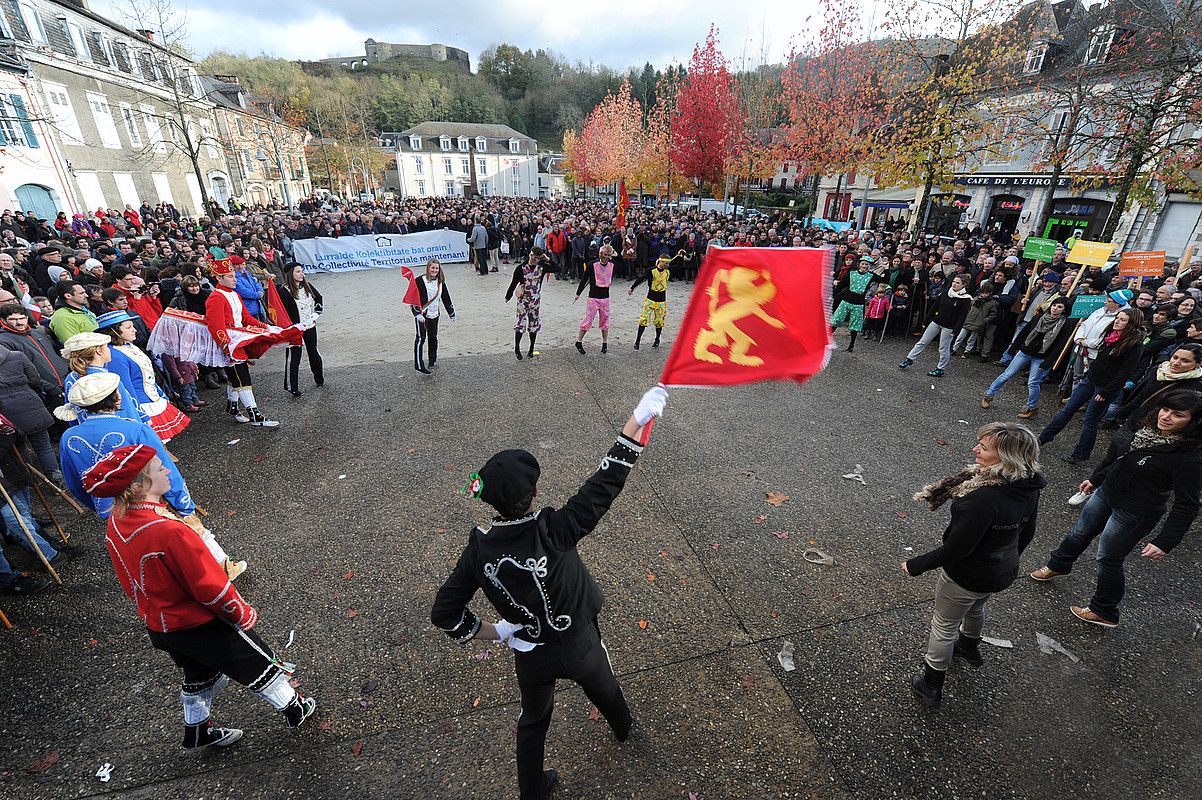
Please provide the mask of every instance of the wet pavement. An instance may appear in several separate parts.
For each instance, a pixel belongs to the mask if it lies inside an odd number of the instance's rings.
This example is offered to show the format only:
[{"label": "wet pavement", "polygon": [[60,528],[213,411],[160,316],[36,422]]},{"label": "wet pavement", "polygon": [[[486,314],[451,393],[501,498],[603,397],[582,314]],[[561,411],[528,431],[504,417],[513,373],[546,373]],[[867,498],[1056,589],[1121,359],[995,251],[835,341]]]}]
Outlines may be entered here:
[{"label": "wet pavement", "polygon": [[[898,340],[835,353],[829,370],[808,384],[677,390],[626,490],[580,551],[607,596],[600,627],[639,724],[634,737],[619,746],[576,687],[561,686],[546,759],[562,776],[556,798],[1195,798],[1202,795],[1199,706],[1202,649],[1188,638],[1198,612],[1198,539],[1192,536],[1164,562],[1131,559],[1123,624],[1112,632],[1084,625],[1067,612],[1093,590],[1090,562],[1052,586],[1021,581],[989,602],[986,634],[1013,641],[1013,649],[986,647],[982,670],[953,666],[940,712],[917,707],[906,685],[925,645],[935,576],[907,579],[898,564],[937,542],[948,512],[931,513],[910,499],[914,490],[967,464],[978,425],[1019,410],[1017,387],[985,412],[975,404],[996,368],[956,359],[941,381],[894,366],[909,343]],[[667,349],[632,351],[627,336],[607,353],[576,354],[562,329],[536,360],[519,362],[496,345],[471,355],[448,352],[428,378],[404,364],[410,328],[380,328],[374,351],[327,299],[327,385],[294,399],[282,391],[277,353],[255,367],[261,406],[284,423],[274,432],[236,426],[213,403],[171,447],[224,547],[252,565],[238,587],[260,611],[259,632],[298,667],[299,688],[320,701],[316,723],[293,737],[270,707],[236,686],[219,696],[214,719],[247,731],[231,751],[191,755],[179,748],[178,674],[166,656],[152,649],[112,574],[97,521],[78,518],[70,528],[83,553],[64,570],[65,589],[0,602],[17,629],[0,635],[0,666],[8,684],[0,700],[0,793],[6,798],[73,798],[105,793],[128,798],[516,798],[512,747],[518,700],[509,651],[480,643],[460,648],[428,624],[431,599],[486,507],[459,494],[468,473],[501,447],[525,446],[542,461],[541,500],[558,506],[594,468],[639,396],[658,377]],[[1072,440],[1049,445],[1039,532],[1022,565],[1033,570],[1072,522],[1066,500],[1085,471],[1059,462]],[[349,296],[381,276],[326,276]],[[1054,638],[1081,660],[1039,652],[1036,632]],[[776,658],[786,640],[794,644],[796,669],[786,673]],[[837,558],[832,567],[807,562],[802,553],[813,546]],[[638,303],[615,315],[615,331],[632,327]],[[495,614],[479,596],[472,606],[488,620]],[[841,477],[861,464],[865,485]],[[107,784],[94,775],[106,761],[114,766]],[[780,506],[767,503],[769,491],[789,495]]]}]

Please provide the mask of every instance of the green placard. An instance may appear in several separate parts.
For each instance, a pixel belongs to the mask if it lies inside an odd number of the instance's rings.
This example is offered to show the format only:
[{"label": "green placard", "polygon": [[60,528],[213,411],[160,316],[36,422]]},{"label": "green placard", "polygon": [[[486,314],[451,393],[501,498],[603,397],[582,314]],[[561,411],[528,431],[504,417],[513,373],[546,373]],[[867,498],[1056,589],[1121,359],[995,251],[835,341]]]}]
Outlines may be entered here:
[{"label": "green placard", "polygon": [[1103,305],[1106,299],[1107,295],[1084,295],[1075,298],[1073,304],[1070,316],[1071,319],[1083,319],[1091,315],[1095,310]]},{"label": "green placard", "polygon": [[1047,262],[1051,262],[1055,254],[1056,249],[1059,244],[1056,240],[1036,237],[1028,237],[1025,241],[1023,253],[1024,258]]}]

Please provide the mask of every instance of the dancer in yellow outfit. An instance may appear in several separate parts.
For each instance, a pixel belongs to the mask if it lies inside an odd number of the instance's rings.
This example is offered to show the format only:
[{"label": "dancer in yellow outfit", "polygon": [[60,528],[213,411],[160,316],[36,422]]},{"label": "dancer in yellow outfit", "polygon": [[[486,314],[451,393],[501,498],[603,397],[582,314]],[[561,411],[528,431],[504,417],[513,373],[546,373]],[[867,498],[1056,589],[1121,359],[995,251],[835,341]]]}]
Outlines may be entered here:
[{"label": "dancer in yellow outfit", "polygon": [[653,324],[656,330],[656,335],[652,347],[659,347],[663,328],[666,322],[667,311],[666,292],[670,276],[670,267],[672,262],[681,257],[679,253],[674,257],[660,256],[657,260],[655,266],[632,284],[628,293],[632,295],[635,288],[645,280],[648,281],[648,291],[638,323],[638,330],[634,346],[636,350],[640,349],[641,339],[647,327]]}]

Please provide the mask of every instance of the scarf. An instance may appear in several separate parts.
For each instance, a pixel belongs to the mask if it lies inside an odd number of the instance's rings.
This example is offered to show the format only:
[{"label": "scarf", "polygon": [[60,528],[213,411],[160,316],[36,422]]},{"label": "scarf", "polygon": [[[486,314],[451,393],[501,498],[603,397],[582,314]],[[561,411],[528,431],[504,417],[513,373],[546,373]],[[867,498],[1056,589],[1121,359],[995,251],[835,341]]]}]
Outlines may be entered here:
[{"label": "scarf", "polygon": [[1113,330],[1104,337],[1104,343],[1108,345],[1112,345],[1120,339],[1122,332],[1121,330]]},{"label": "scarf", "polygon": [[1044,313],[1037,319],[1033,328],[1025,337],[1024,344],[1033,346],[1039,340],[1040,350],[1045,345],[1055,341],[1066,319],[1065,314],[1055,318],[1049,313]]},{"label": "scarf", "polygon": [[1165,435],[1160,433],[1158,429],[1151,427],[1142,427],[1135,433],[1130,450],[1145,449],[1173,444],[1181,440],[1181,436],[1178,434]]},{"label": "scarf", "polygon": [[964,496],[977,489],[989,486],[1003,485],[1008,482],[999,476],[990,472],[983,472],[977,464],[971,464],[957,474],[927,485],[913,495],[913,499],[920,502],[926,502],[932,511],[936,510],[950,499],[956,499]]},{"label": "scarf", "polygon": [[1198,367],[1188,371],[1180,373],[1174,373],[1169,370],[1169,362],[1167,361],[1162,363],[1157,367],[1156,376],[1157,381],[1167,382],[1188,380],[1198,378],[1202,378],[1202,367]]},{"label": "scarf", "polygon": [[971,297],[965,290],[958,290],[948,287],[947,296],[957,299],[967,299]]}]

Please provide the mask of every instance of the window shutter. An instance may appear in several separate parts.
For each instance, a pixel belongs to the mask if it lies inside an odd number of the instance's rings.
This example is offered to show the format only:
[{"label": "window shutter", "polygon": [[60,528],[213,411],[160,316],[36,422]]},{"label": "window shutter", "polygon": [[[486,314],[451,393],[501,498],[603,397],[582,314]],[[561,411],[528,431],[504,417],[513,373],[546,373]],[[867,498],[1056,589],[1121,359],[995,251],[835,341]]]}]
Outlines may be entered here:
[{"label": "window shutter", "polygon": [[9,97],[16,111],[16,115],[23,129],[28,148],[37,148],[40,146],[32,125],[27,113],[23,98],[15,94],[11,94]]}]

